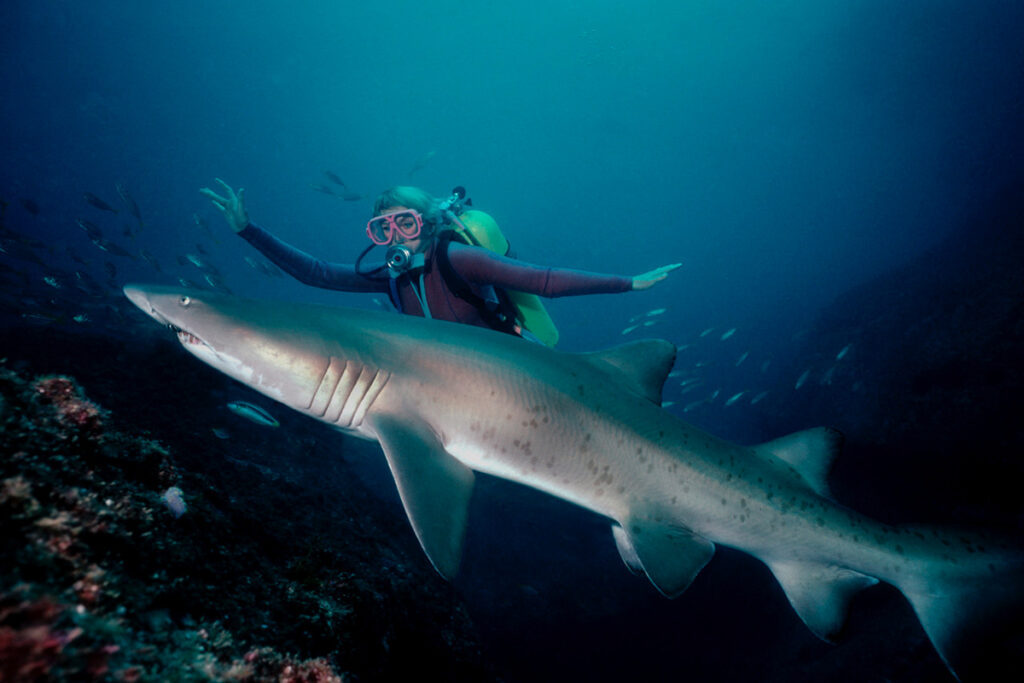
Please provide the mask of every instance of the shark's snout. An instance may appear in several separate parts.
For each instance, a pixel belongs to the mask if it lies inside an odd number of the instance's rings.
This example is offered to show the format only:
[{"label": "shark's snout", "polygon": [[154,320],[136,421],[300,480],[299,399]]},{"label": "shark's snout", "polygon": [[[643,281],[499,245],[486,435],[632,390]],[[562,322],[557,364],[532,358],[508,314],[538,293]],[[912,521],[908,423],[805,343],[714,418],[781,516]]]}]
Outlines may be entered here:
[{"label": "shark's snout", "polygon": [[133,285],[125,285],[123,288],[123,292],[130,301],[143,310],[148,310],[148,298],[142,289]]},{"label": "shark's snout", "polygon": [[162,324],[167,324],[168,321],[156,311],[152,304],[149,294],[141,287],[129,284],[123,287],[123,291],[126,297],[142,311]]}]

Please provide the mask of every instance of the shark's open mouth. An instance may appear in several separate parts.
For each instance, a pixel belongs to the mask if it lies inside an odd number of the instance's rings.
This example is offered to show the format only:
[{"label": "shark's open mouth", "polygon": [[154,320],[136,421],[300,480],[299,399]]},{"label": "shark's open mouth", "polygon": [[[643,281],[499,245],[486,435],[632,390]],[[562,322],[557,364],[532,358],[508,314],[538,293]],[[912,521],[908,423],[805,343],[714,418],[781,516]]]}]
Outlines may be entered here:
[{"label": "shark's open mouth", "polygon": [[180,328],[172,324],[169,326],[177,335],[180,342],[184,345],[188,345],[195,344],[209,346],[203,340],[187,331]]}]

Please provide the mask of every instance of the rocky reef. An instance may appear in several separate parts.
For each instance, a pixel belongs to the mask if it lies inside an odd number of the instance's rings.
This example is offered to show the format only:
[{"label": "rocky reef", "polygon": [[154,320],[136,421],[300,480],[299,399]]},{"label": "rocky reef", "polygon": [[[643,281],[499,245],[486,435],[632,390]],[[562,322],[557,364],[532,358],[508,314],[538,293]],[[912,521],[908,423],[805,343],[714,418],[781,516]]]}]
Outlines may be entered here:
[{"label": "rocky reef", "polygon": [[[337,489],[352,494],[329,496],[301,484],[300,477],[252,462],[244,444],[235,444],[233,458],[210,466],[208,457],[192,453],[185,468],[173,447],[121,426],[117,414],[93,402],[74,378],[58,375],[30,376],[0,365],[0,657],[0,681],[276,681],[305,682],[407,680],[425,675],[444,680],[493,680],[482,660],[473,626],[452,590],[419,562],[407,562],[407,552],[419,549],[390,541],[363,507],[358,484],[350,480]],[[321,468],[317,475],[324,484],[338,484],[339,469]]]}]

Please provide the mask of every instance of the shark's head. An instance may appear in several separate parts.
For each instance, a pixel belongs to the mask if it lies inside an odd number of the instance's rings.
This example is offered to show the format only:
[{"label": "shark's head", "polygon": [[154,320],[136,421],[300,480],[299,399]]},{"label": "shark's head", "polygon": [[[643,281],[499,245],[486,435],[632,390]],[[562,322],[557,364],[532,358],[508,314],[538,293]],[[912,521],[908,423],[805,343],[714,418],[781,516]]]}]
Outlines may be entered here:
[{"label": "shark's head", "polygon": [[146,285],[126,285],[123,292],[137,306],[156,321],[171,328],[176,334],[183,347],[205,363],[264,394],[289,406],[300,408],[309,404],[311,387],[315,387],[325,372],[325,358],[339,356],[339,348],[328,348],[323,335],[303,334],[289,314],[289,305],[278,302],[258,302],[210,292],[173,287]]}]

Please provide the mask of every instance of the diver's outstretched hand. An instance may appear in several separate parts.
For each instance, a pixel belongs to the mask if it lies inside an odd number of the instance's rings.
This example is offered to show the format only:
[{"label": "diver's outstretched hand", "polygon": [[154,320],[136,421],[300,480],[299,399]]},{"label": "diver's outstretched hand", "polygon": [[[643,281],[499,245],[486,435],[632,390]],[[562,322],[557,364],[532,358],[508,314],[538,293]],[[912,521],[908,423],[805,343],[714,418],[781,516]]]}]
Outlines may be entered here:
[{"label": "diver's outstretched hand", "polygon": [[237,193],[220,178],[214,179],[221,185],[227,196],[222,197],[208,188],[200,188],[200,193],[210,199],[215,206],[223,213],[229,225],[235,233],[239,233],[248,225],[249,221],[244,205],[244,189],[240,189]]},{"label": "diver's outstretched hand", "polygon": [[650,288],[667,277],[669,273],[679,268],[683,264],[677,263],[664,266],[634,277],[632,284],[632,290],[642,290]]}]

